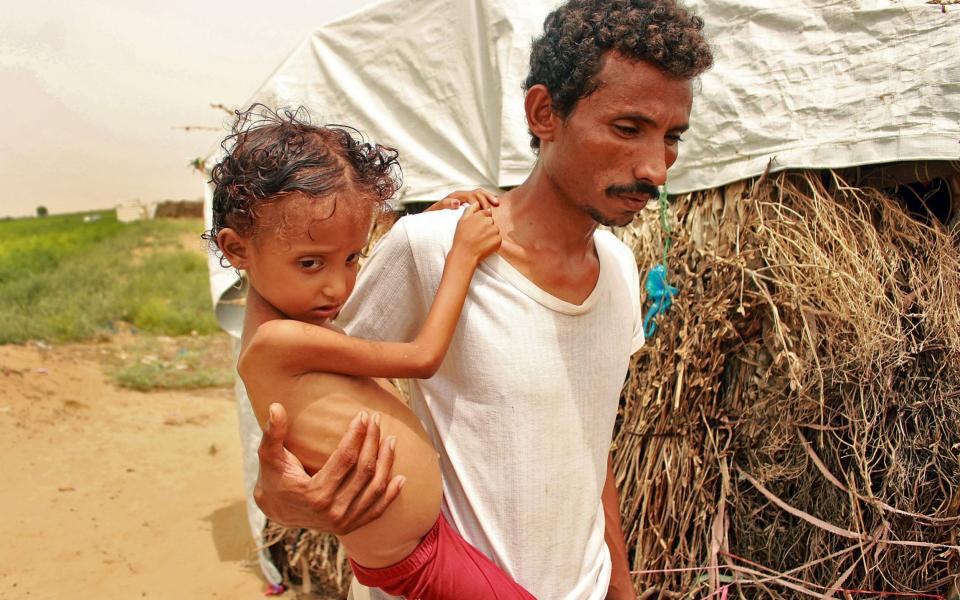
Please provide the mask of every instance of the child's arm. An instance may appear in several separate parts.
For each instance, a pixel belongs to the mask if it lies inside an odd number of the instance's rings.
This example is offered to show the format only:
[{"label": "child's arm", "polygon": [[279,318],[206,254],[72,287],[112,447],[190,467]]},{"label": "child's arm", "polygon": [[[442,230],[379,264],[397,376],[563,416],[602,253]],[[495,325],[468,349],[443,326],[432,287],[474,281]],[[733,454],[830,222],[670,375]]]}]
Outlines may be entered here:
[{"label": "child's arm", "polygon": [[297,321],[279,319],[268,321],[260,325],[241,358],[242,366],[255,369],[258,361],[268,361],[294,372],[320,371],[370,377],[429,378],[437,371],[451,342],[474,271],[480,262],[499,248],[501,238],[489,210],[478,211],[472,204],[465,210],[457,227],[452,248],[447,257],[439,288],[423,327],[411,343],[381,342],[354,338],[327,328]]}]

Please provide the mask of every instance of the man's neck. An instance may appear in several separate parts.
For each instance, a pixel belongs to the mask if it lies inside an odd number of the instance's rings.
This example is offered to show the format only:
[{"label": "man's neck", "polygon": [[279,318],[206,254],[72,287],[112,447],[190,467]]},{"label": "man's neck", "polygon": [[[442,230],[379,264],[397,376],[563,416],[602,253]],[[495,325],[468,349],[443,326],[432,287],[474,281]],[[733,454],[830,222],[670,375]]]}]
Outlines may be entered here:
[{"label": "man's neck", "polygon": [[523,184],[501,197],[500,207],[493,214],[501,230],[503,241],[499,255],[537,286],[555,297],[574,304],[581,304],[592,292],[599,278],[599,261],[593,239],[597,224],[593,219],[567,199],[563,198],[538,164]]},{"label": "man's neck", "polygon": [[593,253],[593,237],[597,224],[590,216],[563,197],[538,163],[526,181],[503,196],[505,211],[500,223],[503,235],[530,253],[551,252],[561,256],[575,257]]}]

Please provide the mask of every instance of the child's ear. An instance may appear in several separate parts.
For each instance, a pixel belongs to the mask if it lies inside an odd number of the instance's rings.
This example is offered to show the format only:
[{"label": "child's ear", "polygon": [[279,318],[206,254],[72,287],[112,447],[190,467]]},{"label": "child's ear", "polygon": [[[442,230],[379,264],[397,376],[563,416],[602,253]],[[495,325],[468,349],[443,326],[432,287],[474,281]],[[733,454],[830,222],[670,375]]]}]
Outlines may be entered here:
[{"label": "child's ear", "polygon": [[218,233],[216,237],[216,242],[218,247],[226,258],[235,269],[246,269],[249,262],[249,248],[250,240],[239,235],[236,231],[231,228],[223,228]]}]

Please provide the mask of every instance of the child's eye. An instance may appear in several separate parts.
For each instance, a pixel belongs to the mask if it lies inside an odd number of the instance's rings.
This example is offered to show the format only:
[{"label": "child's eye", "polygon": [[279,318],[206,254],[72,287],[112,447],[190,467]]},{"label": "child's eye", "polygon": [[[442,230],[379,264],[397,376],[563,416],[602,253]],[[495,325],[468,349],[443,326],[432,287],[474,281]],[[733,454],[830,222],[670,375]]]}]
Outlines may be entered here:
[{"label": "child's eye", "polygon": [[306,270],[315,270],[320,268],[324,265],[320,259],[311,259],[301,259],[297,261],[300,267]]},{"label": "child's eye", "polygon": [[356,252],[358,253],[353,253],[348,256],[346,260],[347,264],[356,264],[362,256],[362,253]]}]

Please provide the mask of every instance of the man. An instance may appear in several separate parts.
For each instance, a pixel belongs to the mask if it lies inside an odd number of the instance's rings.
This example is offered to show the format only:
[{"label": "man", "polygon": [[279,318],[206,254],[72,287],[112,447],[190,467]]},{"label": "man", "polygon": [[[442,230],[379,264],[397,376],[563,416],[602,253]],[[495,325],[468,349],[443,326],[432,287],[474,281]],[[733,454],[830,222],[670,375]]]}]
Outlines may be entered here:
[{"label": "man", "polygon": [[[701,34],[702,21],[669,0],[570,0],[547,17],[543,35],[533,43],[524,109],[538,161],[525,183],[502,196],[493,213],[503,236],[501,251],[478,268],[448,357],[435,378],[415,383],[411,404],[440,453],[444,484],[444,513],[461,534],[540,599],[634,598],[619,517],[617,494],[608,455],[619,395],[631,354],[643,344],[637,268],[630,250],[597,225],[628,225],[665,182],[667,169],[675,162],[692,105],[692,79],[711,66],[711,53]],[[402,219],[379,246],[364,269],[355,295],[364,301],[348,304],[341,316],[352,336],[402,340],[418,329],[436,289],[457,217],[451,210]],[[377,465],[376,441],[343,454],[332,467],[309,479],[281,447],[284,424],[281,414],[261,445],[261,483],[256,498],[266,514],[282,523],[337,532],[361,525],[393,498],[381,494],[375,507],[349,503],[373,477],[379,489],[389,489]],[[359,447],[364,431],[352,432]]]}]

